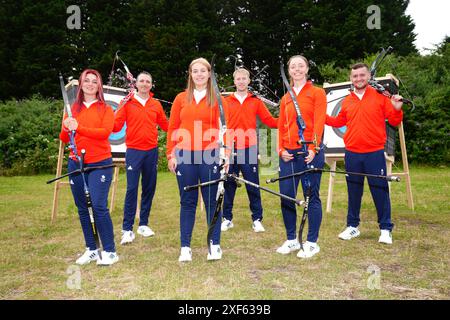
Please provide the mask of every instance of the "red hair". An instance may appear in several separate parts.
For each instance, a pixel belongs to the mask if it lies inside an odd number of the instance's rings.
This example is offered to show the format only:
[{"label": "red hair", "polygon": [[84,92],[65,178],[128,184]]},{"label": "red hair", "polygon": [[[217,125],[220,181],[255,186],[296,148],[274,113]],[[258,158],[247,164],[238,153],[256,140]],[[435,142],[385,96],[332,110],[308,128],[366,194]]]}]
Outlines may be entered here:
[{"label": "red hair", "polygon": [[97,78],[97,85],[98,85],[96,97],[98,101],[105,105],[105,101],[103,91],[103,85],[102,78],[100,74],[97,70],[91,69],[85,69],[81,74],[79,78],[79,81],[77,93],[75,101],[73,105],[73,111],[74,115],[80,112],[83,105],[84,99],[84,93],[82,89],[82,85],[88,74],[92,74],[96,76]]}]

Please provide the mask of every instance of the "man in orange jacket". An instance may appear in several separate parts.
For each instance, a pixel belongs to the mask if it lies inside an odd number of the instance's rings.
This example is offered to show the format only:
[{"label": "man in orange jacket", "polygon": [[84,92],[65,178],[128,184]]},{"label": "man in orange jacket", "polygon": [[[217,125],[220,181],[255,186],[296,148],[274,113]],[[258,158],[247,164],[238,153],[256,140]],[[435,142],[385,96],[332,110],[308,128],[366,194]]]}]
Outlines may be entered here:
[{"label": "man in orange jacket", "polygon": [[[384,147],[386,140],[386,118],[391,125],[396,126],[400,124],[403,117],[401,96],[395,95],[390,99],[379,93],[369,85],[370,75],[369,67],[365,64],[359,63],[352,66],[350,77],[354,90],[343,100],[341,110],[336,117],[326,116],[326,124],[335,127],[348,126],[344,135],[345,151],[345,171],[379,175],[386,175],[386,163],[384,153]],[[392,244],[392,234],[391,209],[388,184],[386,179],[372,178],[368,177],[368,181],[373,200],[374,200],[378,216],[378,221],[381,232],[379,239],[380,243]],[[338,237],[344,240],[349,240],[360,235],[358,228],[360,220],[360,211],[364,182],[364,176],[348,175],[346,179],[348,192],[348,204],[347,227]]]},{"label": "man in orange jacket", "polygon": [[150,74],[146,72],[141,72],[138,76],[136,82],[137,92],[116,112],[113,132],[117,132],[121,130],[126,121],[126,142],[127,148],[125,161],[127,177],[127,188],[124,207],[124,214],[121,244],[131,243],[134,239],[133,226],[136,213],[138,184],[142,172],[142,189],[139,228],[138,226],[137,233],[145,237],[153,236],[154,232],[148,225],[149,216],[156,185],[158,158],[158,133],[157,126],[167,132],[168,128],[168,121],[160,102],[154,99],[151,92],[152,84],[152,78]]},{"label": "man in orange jacket", "polygon": [[[233,140],[236,156],[234,156],[230,164],[229,173],[239,175],[240,170],[243,174],[243,178],[259,185],[257,150],[256,117],[258,116],[262,122],[271,128],[277,128],[278,119],[272,116],[262,101],[247,90],[250,83],[250,76],[249,71],[243,68],[238,68],[233,75],[236,92],[226,98],[229,110],[229,121],[227,126],[233,133]],[[265,230],[261,222],[263,218],[263,211],[261,203],[260,189],[246,185],[247,192],[250,204],[250,209],[252,213],[252,227],[255,232],[263,232]],[[226,231],[234,226],[232,220],[233,216],[232,212],[234,199],[237,186],[235,181],[225,181],[225,190],[223,212],[224,219],[221,226],[221,231]]]}]

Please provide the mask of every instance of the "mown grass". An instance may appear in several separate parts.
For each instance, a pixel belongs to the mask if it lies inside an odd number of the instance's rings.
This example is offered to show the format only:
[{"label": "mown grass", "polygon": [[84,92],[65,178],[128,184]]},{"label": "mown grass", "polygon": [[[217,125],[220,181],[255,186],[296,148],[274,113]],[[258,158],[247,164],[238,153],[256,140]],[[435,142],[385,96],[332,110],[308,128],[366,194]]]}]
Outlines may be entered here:
[{"label": "mown grass", "polygon": [[[120,262],[110,267],[98,267],[92,264],[77,269],[81,278],[80,289],[72,289],[67,284],[76,274],[69,273],[77,257],[85,248],[76,211],[68,187],[61,192],[58,216],[54,224],[50,223],[53,188],[44,182],[52,176],[0,177],[0,298],[5,299],[273,299],[448,299],[450,295],[448,254],[450,217],[449,193],[450,171],[447,167],[435,168],[414,167],[411,171],[416,211],[412,212],[407,206],[404,182],[392,184],[392,201],[394,229],[392,246],[382,245],[377,242],[379,234],[375,209],[367,186],[364,194],[361,218],[361,237],[348,242],[338,240],[337,235],[345,227],[347,199],[344,176],[337,177],[332,214],[324,213],[319,242],[322,251],[311,260],[301,260],[294,255],[284,256],[275,253],[276,248],[286,239],[278,198],[263,192],[264,222],[266,233],[255,234],[252,230],[245,188],[239,189],[236,197],[234,215],[234,228],[222,234],[223,260],[207,263],[206,230],[205,213],[198,211],[192,242],[193,263],[180,264],[177,260],[179,252],[179,198],[175,177],[168,173],[160,173],[150,221],[151,226],[156,233],[155,237],[145,239],[139,236],[130,246],[119,246],[125,188],[125,175],[120,176],[116,206],[112,214],[116,243]],[[325,209],[328,174],[324,174],[321,191],[323,205]],[[379,268],[380,286],[370,286],[377,275],[369,271]]]}]

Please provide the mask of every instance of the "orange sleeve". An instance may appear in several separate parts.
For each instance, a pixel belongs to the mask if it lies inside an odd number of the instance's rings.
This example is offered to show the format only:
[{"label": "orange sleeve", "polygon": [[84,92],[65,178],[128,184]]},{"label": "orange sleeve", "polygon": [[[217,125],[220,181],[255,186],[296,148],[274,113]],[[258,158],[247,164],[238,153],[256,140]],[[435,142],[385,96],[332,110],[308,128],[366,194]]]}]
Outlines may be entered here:
[{"label": "orange sleeve", "polygon": [[339,113],[336,117],[328,116],[330,115],[326,114],[325,124],[332,127],[338,127],[338,128],[346,125],[347,121],[346,116],[346,111],[345,113],[344,108],[343,106]]},{"label": "orange sleeve", "polygon": [[283,141],[283,137],[286,133],[286,130],[284,125],[286,121],[285,113],[286,111],[285,99],[284,96],[281,100],[280,105],[280,111],[278,121],[278,142],[277,151],[280,156],[283,151],[285,151],[282,141]]},{"label": "orange sleeve", "polygon": [[269,111],[265,105],[262,101],[258,99],[258,103],[257,114],[259,116],[261,121],[266,125],[271,128],[277,128],[277,126],[278,118],[274,118]]},{"label": "orange sleeve", "polygon": [[170,116],[168,124],[167,136],[166,145],[166,155],[169,160],[174,156],[173,151],[174,147],[176,143],[176,132],[179,127],[181,122],[180,115],[182,101],[179,94],[175,99],[172,105],[171,110]]},{"label": "orange sleeve", "polygon": [[[326,114],[327,104],[327,100],[325,92],[323,89],[317,88],[314,99],[314,131],[313,129],[314,134],[313,139],[317,136],[317,145],[319,146],[321,142],[322,136],[324,129]],[[310,150],[315,151],[315,146],[311,144],[308,148]]]},{"label": "orange sleeve", "polygon": [[119,132],[122,128],[123,127],[127,117],[126,109],[127,103],[126,103],[114,113],[114,121],[113,132]]},{"label": "orange sleeve", "polygon": [[112,132],[114,125],[114,114],[110,106],[106,105],[104,114],[103,115],[102,123],[100,127],[96,128],[85,127],[85,126],[79,124],[78,129],[77,127],[77,132],[87,137],[102,140],[108,139],[108,138]]},{"label": "orange sleeve", "polygon": [[158,125],[163,131],[167,132],[168,130],[168,126],[169,124],[163,108],[160,102],[158,101],[156,101],[158,106],[158,110],[159,110],[157,119],[156,121]]}]

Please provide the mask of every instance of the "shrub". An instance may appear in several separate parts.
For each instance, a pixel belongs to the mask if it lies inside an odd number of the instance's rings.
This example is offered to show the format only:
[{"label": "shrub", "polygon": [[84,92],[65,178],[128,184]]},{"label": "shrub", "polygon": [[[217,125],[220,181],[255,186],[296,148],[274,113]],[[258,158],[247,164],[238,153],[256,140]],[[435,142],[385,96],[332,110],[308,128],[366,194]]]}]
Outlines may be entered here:
[{"label": "shrub", "polygon": [[28,100],[16,101],[13,100],[0,104],[0,174],[4,175],[33,174],[49,172],[56,167],[59,143],[58,138],[62,114],[62,102],[48,99],[41,99],[38,97],[34,97]]}]

